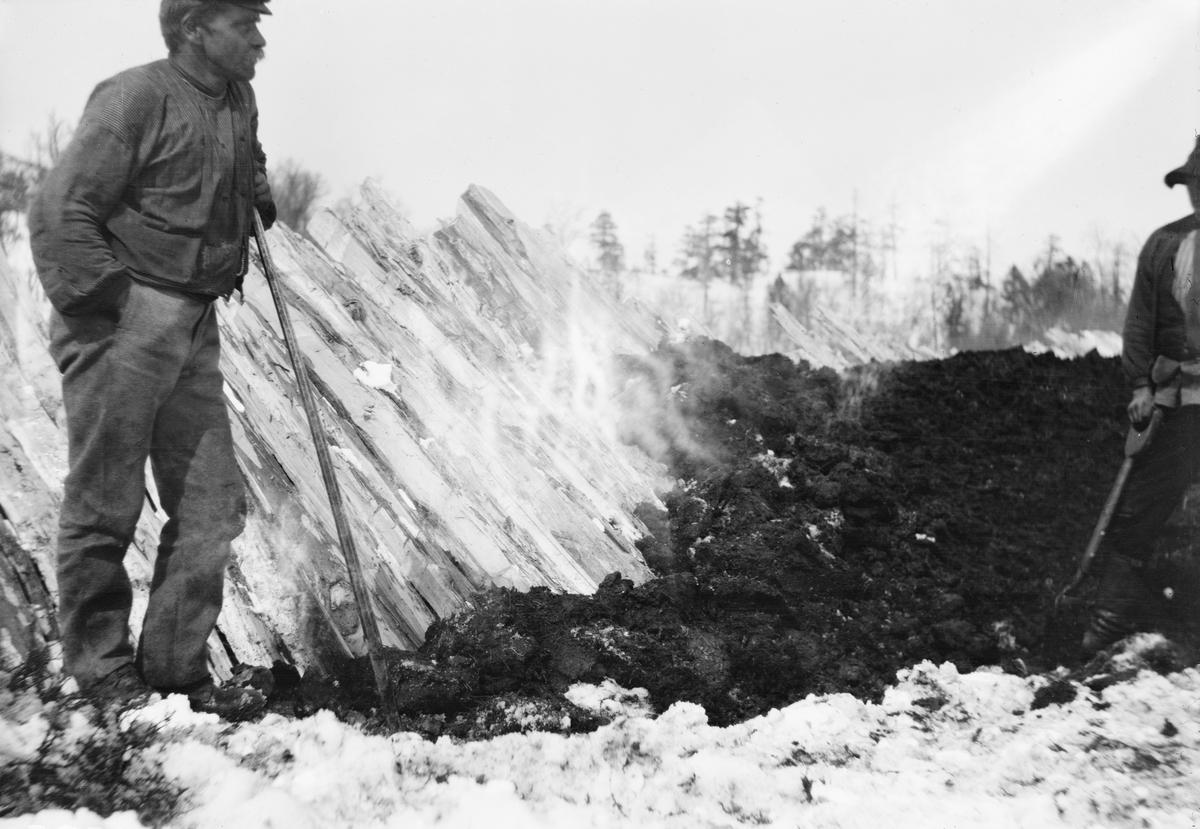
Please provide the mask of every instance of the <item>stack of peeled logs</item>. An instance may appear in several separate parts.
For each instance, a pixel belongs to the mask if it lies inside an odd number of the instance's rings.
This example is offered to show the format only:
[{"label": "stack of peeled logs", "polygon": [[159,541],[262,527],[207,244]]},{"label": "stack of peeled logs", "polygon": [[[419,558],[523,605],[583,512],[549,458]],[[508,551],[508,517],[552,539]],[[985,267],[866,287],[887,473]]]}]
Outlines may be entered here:
[{"label": "stack of peeled logs", "polygon": [[[617,302],[565,255],[553,238],[518,222],[490,192],[473,186],[461,197],[458,215],[432,234],[421,236],[370,182],[358,206],[341,217],[322,212],[311,222],[306,239],[279,225],[267,235],[316,396],[351,528],[385,646],[415,649],[431,622],[459,610],[474,592],[493,586],[590,593],[610,571],[641,581],[649,574],[634,543],[646,532],[634,511],[646,502],[659,508],[662,469],[618,439],[613,357],[648,353],[663,333],[647,313]],[[236,446],[251,502],[247,529],[237,541],[221,619],[210,645],[213,671],[223,677],[237,661],[268,665],[278,658],[308,669],[366,648],[309,430],[267,284],[254,262],[242,296],[218,302],[223,341],[222,365]],[[0,596],[0,658],[10,663],[53,634],[54,533],[66,459],[58,375],[45,350],[48,306],[34,278],[0,271],[0,506],[4,511],[4,592]],[[149,475],[146,507],[126,563],[143,600],[163,517]]]}]

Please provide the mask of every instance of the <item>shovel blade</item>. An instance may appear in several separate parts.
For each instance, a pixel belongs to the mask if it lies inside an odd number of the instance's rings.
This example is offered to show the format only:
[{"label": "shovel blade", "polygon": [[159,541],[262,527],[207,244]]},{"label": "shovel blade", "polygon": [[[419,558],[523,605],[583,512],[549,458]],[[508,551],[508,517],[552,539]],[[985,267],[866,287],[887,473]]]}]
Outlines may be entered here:
[{"label": "shovel blade", "polygon": [[1130,426],[1125,445],[1125,458],[1133,458],[1148,446],[1159,427],[1163,418],[1163,413],[1161,409],[1156,408],[1151,417],[1140,429],[1136,424]]}]

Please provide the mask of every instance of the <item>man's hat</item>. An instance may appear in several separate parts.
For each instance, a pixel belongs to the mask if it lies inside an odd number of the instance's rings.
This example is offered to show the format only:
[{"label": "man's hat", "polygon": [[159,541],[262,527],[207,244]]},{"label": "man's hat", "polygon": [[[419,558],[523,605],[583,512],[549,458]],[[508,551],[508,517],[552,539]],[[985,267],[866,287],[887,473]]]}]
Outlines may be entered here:
[{"label": "man's hat", "polygon": [[267,7],[266,3],[271,0],[216,0],[219,2],[224,2],[241,7],[246,8],[264,15],[271,15],[272,13]]},{"label": "man's hat", "polygon": [[1200,178],[1200,137],[1198,137],[1196,146],[1192,151],[1184,165],[1169,172],[1164,180],[1168,188],[1180,183],[1185,183],[1188,178],[1193,177]]}]

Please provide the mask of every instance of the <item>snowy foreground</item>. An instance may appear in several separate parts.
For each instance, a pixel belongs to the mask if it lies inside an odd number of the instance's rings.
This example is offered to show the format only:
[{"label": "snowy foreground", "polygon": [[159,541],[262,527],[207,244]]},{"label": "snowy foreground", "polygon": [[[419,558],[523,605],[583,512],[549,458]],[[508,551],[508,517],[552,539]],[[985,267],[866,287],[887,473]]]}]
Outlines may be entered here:
[{"label": "snowy foreground", "polygon": [[[163,730],[144,758],[188,791],[181,814],[172,825],[203,827],[654,827],[765,826],[810,827],[1014,827],[1081,826],[1196,827],[1200,822],[1200,673],[1193,669],[1164,676],[1148,671],[1096,693],[1077,685],[1075,701],[1033,709],[1034,694],[1054,678],[1022,678],[987,670],[961,676],[952,665],[925,663],[902,672],[879,706],[846,695],[814,697],[728,729],[708,727],[702,707],[681,702],[654,719],[639,704],[639,695],[611,686],[576,686],[569,695],[579,704],[620,712],[613,723],[587,735],[513,734],[483,743],[427,742],[411,733],[373,738],[323,712],[302,721],[271,715],[260,722],[233,726],[190,712],[179,696],[125,714],[125,728],[137,721],[161,723]],[[103,819],[86,812],[48,812],[0,820],[0,827],[139,827],[132,812]],[[0,760],[35,750],[46,727],[38,715],[0,719]],[[1127,668],[1139,666],[1135,650],[1122,657]]]}]

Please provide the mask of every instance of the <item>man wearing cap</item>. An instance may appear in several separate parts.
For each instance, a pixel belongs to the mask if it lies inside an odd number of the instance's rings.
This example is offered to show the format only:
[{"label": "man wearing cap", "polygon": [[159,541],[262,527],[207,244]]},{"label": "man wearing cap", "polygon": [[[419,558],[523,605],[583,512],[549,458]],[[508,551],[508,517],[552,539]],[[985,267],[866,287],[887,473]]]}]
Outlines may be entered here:
[{"label": "man wearing cap", "polygon": [[[275,213],[257,133],[257,109],[250,81],[266,44],[257,27],[266,0],[161,0],[160,22],[169,58],[122,72],[95,87],[70,145],[41,187],[30,212],[31,240],[37,271],[53,307],[50,323],[51,352],[62,374],[69,456],[59,528],[57,573],[65,667],[85,692],[128,701],[154,689],[188,693],[196,707],[220,712],[227,699],[208,676],[206,645],[220,610],[231,542],[243,529],[246,503],[223,395],[215,301],[238,290],[247,268],[253,209],[270,225]],[[162,529],[141,636],[135,650],[128,634],[133,592],[123,562],[145,500],[144,467],[149,458],[166,521]]]},{"label": "man wearing cap", "polygon": [[1150,444],[1136,459],[1116,513],[1106,534],[1108,553],[1094,613],[1081,645],[1088,656],[1139,629],[1151,594],[1143,574],[1157,535],[1200,471],[1200,243],[1200,138],[1185,164],[1165,175],[1166,186],[1185,184],[1193,209],[1190,214],[1153,232],[1140,255],[1124,328],[1123,367],[1134,392],[1127,409],[1130,422],[1142,426],[1158,407],[1163,413],[1162,424]]}]

